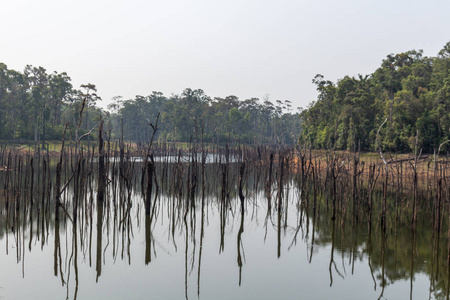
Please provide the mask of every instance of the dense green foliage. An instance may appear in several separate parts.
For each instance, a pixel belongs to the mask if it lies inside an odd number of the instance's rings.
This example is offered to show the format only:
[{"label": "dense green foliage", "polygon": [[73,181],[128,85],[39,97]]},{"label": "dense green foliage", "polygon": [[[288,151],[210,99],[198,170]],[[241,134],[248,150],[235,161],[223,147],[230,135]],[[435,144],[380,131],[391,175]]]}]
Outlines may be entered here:
[{"label": "dense green foliage", "polygon": [[148,96],[136,96],[135,99],[124,100],[116,96],[108,107],[109,111],[104,111],[96,106],[97,101],[102,99],[97,96],[95,85],[91,84],[82,85],[80,90],[74,89],[69,76],[65,73],[56,73],[48,74],[44,68],[27,66],[23,73],[8,69],[5,64],[0,63],[0,140],[34,140],[45,145],[45,140],[62,138],[65,125],[68,121],[68,138],[76,138],[76,129],[79,125],[78,137],[91,130],[99,121],[100,117],[106,118],[106,129],[112,138],[120,138],[122,133],[121,126],[123,121],[124,140],[143,143],[149,141],[152,131],[150,123],[155,124],[159,113],[159,127],[156,138],[165,141],[173,141],[188,142],[194,138],[200,139],[202,135],[205,142],[278,143],[292,144],[296,142],[300,131],[300,120],[298,112],[293,114],[290,101],[276,101],[275,105],[267,100],[262,103],[256,98],[240,101],[235,95],[224,98],[211,98],[201,90],[185,89],[182,94],[165,97],[162,93],[154,92]]},{"label": "dense green foliage", "polygon": [[201,90],[193,90],[188,88],[183,91],[181,95],[176,95],[166,98],[162,93],[154,92],[150,95],[145,97],[139,96],[132,100],[123,100],[119,98],[108,107],[114,112],[110,117],[114,135],[119,136],[120,122],[122,118],[124,126],[124,135],[129,139],[140,142],[147,141],[152,132],[149,123],[156,124],[157,114],[160,113],[158,136],[159,140],[187,142],[194,138],[200,141],[203,131],[203,141],[208,142],[272,143],[295,144],[300,130],[300,124],[299,113],[292,114],[290,101],[277,101],[276,106],[267,100],[261,104],[257,98],[241,101],[235,96],[229,96],[225,98],[216,98],[212,99]]},{"label": "dense green foliage", "polygon": [[351,150],[360,145],[361,150],[376,150],[376,139],[377,131],[386,118],[386,123],[380,130],[380,145],[386,150],[400,152],[408,152],[414,150],[416,137],[418,135],[419,142],[418,146],[426,152],[431,153],[438,148],[441,143],[450,139],[450,41],[435,57],[424,57],[421,50],[389,55],[382,62],[381,66],[372,74],[356,78],[347,76],[341,79],[335,84],[324,79],[323,75],[317,75],[313,80],[319,93],[318,99],[302,112],[301,116],[303,121],[300,139],[300,143],[310,145],[315,148]]},{"label": "dense green foliage", "polygon": [[77,126],[80,116],[79,112],[84,98],[86,99],[82,123],[80,125],[80,133],[84,133],[96,123],[103,112],[95,106],[96,101],[100,99],[95,93],[95,86],[90,84],[81,86],[82,90],[73,90],[70,77],[65,73],[56,73],[48,74],[44,68],[27,65],[23,73],[8,69],[5,64],[0,63],[0,139],[7,140],[34,140],[38,142],[53,139],[61,139],[66,122],[70,122],[72,131]]}]

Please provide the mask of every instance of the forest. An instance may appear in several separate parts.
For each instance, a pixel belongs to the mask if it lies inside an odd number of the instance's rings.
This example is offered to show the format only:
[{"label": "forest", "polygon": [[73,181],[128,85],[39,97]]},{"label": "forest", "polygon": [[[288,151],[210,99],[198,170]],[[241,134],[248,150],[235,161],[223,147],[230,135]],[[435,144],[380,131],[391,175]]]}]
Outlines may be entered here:
[{"label": "forest", "polygon": [[436,57],[425,57],[422,50],[413,50],[397,54],[389,54],[382,62],[380,67],[371,74],[365,76],[359,75],[355,77],[346,76],[334,83],[317,74],[313,80],[319,94],[317,100],[301,113],[302,127],[299,141],[303,145],[324,149],[373,151],[377,149],[376,138],[379,129],[379,146],[388,151],[408,153],[416,149],[416,137],[418,141],[417,147],[428,153],[432,153],[442,145],[441,151],[446,151],[448,144],[442,144],[450,139],[450,41],[439,52]]},{"label": "forest", "polygon": [[212,143],[281,144],[299,144],[321,149],[375,151],[379,133],[379,146],[388,151],[407,153],[418,147],[424,152],[431,153],[438,150],[448,151],[450,143],[444,143],[450,139],[450,41],[439,52],[436,57],[425,57],[422,50],[413,50],[397,54],[389,54],[372,74],[354,77],[346,76],[334,83],[317,74],[312,81],[316,86],[319,96],[306,109],[294,108],[289,100],[269,101],[269,97],[240,100],[237,96],[211,97],[201,89],[187,88],[180,93],[167,97],[163,93],[154,91],[146,96],[137,95],[134,99],[125,99],[120,96],[114,97],[105,110],[97,106],[101,99],[94,84],[84,84],[78,89],[74,88],[68,73],[47,73],[46,68],[27,65],[22,72],[9,69],[0,62],[0,140],[31,140],[43,145],[49,140],[61,140],[66,122],[69,134],[73,137],[78,126],[80,135],[88,133],[104,118],[108,138],[119,139],[123,133],[124,140],[139,143],[148,142],[152,134],[152,126],[158,122],[157,140],[164,141],[187,142],[196,139]]},{"label": "forest", "polygon": [[87,134],[103,119],[105,123],[105,130],[109,138],[116,139],[123,137],[125,141],[143,143],[148,142],[153,132],[151,126],[158,124],[158,129],[155,138],[162,141],[188,142],[194,139],[217,143],[278,144],[296,144],[300,130],[299,111],[295,110],[289,100],[277,100],[273,104],[267,96],[261,101],[257,97],[241,101],[237,96],[231,95],[224,98],[208,96],[203,90],[186,88],[181,94],[167,97],[160,92],[153,92],[147,96],[137,96],[133,99],[125,99],[120,96],[114,97],[105,110],[98,106],[101,99],[94,84],[84,84],[78,89],[74,88],[68,73],[47,73],[46,68],[27,65],[22,73],[8,68],[5,64],[0,63],[0,139],[14,141],[23,140],[34,141],[45,148],[46,140],[61,140],[67,122],[70,137]]}]

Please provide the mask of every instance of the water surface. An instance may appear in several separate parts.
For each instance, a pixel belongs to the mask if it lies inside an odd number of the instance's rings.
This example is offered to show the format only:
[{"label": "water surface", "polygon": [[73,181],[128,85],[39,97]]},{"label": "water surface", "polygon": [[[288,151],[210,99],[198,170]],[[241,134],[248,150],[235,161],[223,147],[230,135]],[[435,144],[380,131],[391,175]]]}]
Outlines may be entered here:
[{"label": "water surface", "polygon": [[[60,209],[56,220],[53,196],[47,204],[21,205],[19,209],[2,209],[0,228],[0,299],[7,299],[295,299],[448,299],[448,271],[445,233],[433,233],[431,221],[424,207],[415,232],[410,230],[409,209],[396,219],[394,214],[390,212],[387,232],[383,233],[376,214],[370,231],[365,215],[361,213],[355,218],[350,205],[346,214],[331,221],[329,193],[321,191],[315,204],[304,205],[297,176],[286,175],[280,197],[278,184],[272,183],[269,194],[263,188],[266,174],[251,170],[246,173],[244,190],[245,202],[243,212],[237,194],[237,175],[229,169],[229,185],[224,196],[220,168],[213,164],[208,167],[204,192],[199,184],[194,198],[184,191],[183,182],[178,190],[173,171],[158,170],[159,190],[153,194],[151,215],[145,215],[144,198],[138,175],[130,191],[124,183],[112,182],[107,192],[107,198],[102,205],[96,201],[95,180],[92,186],[85,182],[81,193],[70,186],[63,196],[65,211]],[[77,222],[73,221],[73,201],[80,198]],[[311,199],[312,188],[305,189]],[[138,164],[134,170],[141,171]]]}]

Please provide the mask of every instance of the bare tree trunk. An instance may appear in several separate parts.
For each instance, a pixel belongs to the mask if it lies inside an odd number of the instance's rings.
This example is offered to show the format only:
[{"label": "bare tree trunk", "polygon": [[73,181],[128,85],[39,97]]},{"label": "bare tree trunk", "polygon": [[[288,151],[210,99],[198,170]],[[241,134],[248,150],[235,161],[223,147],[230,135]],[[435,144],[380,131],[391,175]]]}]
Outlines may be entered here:
[{"label": "bare tree trunk", "polygon": [[100,121],[99,132],[99,143],[98,156],[99,154],[98,161],[99,159],[98,166],[98,186],[97,201],[102,202],[104,201],[104,197],[106,181],[105,159],[104,147],[103,132],[103,120]]}]

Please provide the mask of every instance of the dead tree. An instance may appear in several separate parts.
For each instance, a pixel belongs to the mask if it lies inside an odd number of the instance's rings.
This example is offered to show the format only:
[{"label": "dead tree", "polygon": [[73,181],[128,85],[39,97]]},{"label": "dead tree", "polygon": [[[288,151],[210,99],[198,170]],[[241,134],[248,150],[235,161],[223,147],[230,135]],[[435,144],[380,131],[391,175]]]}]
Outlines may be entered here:
[{"label": "dead tree", "polygon": [[381,224],[384,231],[386,230],[386,199],[388,180],[388,165],[383,155],[381,146],[379,142],[379,132],[384,124],[387,122],[387,117],[382,124],[380,126],[377,131],[376,138],[376,142],[379,153],[382,160],[385,166],[385,171],[386,171],[385,175],[385,179],[383,191],[382,211]]},{"label": "dead tree", "polygon": [[98,160],[98,184],[97,201],[103,202],[104,201],[104,197],[106,181],[105,159],[104,146],[103,133],[102,135],[103,129],[103,120],[100,121],[98,140],[99,143],[98,150],[99,155]]},{"label": "dead tree", "polygon": [[151,198],[153,186],[154,168],[154,162],[152,150],[152,146],[154,138],[158,129],[158,123],[160,114],[158,113],[155,125],[152,124],[154,123],[149,123],[149,125],[152,129],[152,134],[147,153],[146,160],[147,183],[146,189],[145,208],[146,215],[149,215],[151,211]]}]

